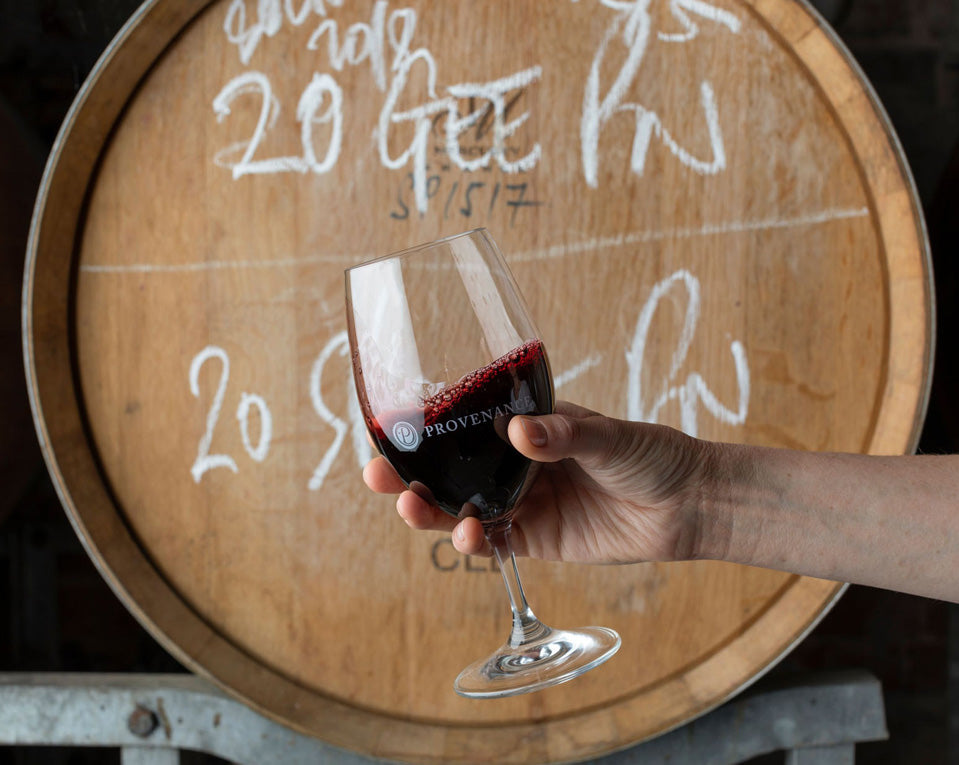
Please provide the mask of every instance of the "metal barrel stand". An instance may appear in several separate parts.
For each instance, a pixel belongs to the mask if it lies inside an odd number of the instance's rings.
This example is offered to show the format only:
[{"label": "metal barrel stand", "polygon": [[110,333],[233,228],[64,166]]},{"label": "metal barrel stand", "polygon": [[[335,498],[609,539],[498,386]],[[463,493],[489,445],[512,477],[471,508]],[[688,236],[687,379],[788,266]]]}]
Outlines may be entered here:
[{"label": "metal barrel stand", "polygon": [[[316,765],[322,763],[345,765],[380,762],[303,735],[266,718],[227,695],[199,676],[172,674],[15,674],[0,674],[0,746],[74,746],[119,747],[122,765],[177,765],[181,749],[204,752],[240,765]],[[866,673],[838,673],[804,678],[802,682],[748,692],[685,726],[634,747],[591,761],[599,765],[732,765],[768,752],[786,751],[786,765],[846,765],[854,762],[856,743],[888,738],[880,682]]]}]

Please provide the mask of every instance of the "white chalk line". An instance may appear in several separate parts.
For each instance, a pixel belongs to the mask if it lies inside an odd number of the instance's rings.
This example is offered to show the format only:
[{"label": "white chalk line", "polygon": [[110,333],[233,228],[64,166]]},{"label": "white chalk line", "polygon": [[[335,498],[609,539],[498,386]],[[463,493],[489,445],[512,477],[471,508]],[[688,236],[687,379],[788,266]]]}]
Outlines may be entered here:
[{"label": "white chalk line", "polygon": [[868,208],[835,209],[809,215],[792,218],[755,221],[741,221],[686,228],[667,229],[659,231],[644,231],[553,246],[547,248],[512,254],[508,258],[511,263],[527,261],[543,260],[611,248],[666,240],[691,238],[820,225],[835,221],[869,216]]},{"label": "white chalk line", "polygon": [[[864,207],[849,209],[832,209],[812,214],[790,218],[708,224],[700,227],[681,228],[635,232],[616,236],[596,238],[507,255],[507,259],[512,263],[550,259],[611,248],[674,239],[681,239],[820,225],[835,221],[869,216],[869,209]],[[80,272],[95,274],[166,273],[184,273],[236,269],[260,269],[283,268],[323,264],[349,266],[377,257],[380,253],[361,255],[321,255],[261,260],[211,261],[178,264],[140,263],[116,265],[84,264],[80,266]]]},{"label": "white chalk line", "polygon": [[558,389],[577,378],[590,369],[597,366],[602,363],[602,355],[593,355],[571,368],[561,373],[554,376],[554,388]]},{"label": "white chalk line", "polygon": [[117,265],[86,264],[80,266],[80,271],[88,273],[170,273],[210,271],[230,269],[260,269],[281,268],[328,263],[336,265],[352,265],[374,257],[374,255],[353,256],[345,255],[319,255],[264,260],[209,261],[177,264],[140,263]]}]

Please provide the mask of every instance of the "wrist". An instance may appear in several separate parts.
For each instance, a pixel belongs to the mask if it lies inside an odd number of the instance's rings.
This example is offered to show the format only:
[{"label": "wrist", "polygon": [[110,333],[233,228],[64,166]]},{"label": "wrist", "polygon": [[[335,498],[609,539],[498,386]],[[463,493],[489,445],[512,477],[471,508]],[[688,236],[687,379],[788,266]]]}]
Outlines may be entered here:
[{"label": "wrist", "polygon": [[702,453],[698,480],[692,496],[692,524],[695,530],[692,536],[690,559],[731,561],[731,552],[734,548],[735,518],[735,506],[732,498],[738,496],[741,500],[751,482],[748,474],[755,472],[748,447],[720,442],[698,441]]}]

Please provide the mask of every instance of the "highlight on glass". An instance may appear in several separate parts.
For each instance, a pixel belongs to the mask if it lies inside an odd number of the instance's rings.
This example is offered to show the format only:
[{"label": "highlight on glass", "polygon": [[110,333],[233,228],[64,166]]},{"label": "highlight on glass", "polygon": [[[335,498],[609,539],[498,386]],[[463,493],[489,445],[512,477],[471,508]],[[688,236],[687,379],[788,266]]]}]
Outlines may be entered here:
[{"label": "highlight on glass", "polygon": [[510,418],[518,414],[540,415],[552,412],[554,393],[547,353],[512,275],[495,242],[485,229],[479,229],[362,263],[346,271],[347,320],[357,394],[367,428],[380,453],[386,457],[408,487],[457,518],[476,516],[482,523],[503,576],[512,613],[512,626],[507,641],[489,656],[467,666],[455,680],[454,690],[465,697],[494,698],[529,692],[568,681],[608,660],[620,647],[619,634],[603,626],[559,631],[540,622],[528,605],[510,543],[510,532],[515,506],[532,477],[531,462],[512,447],[505,432]]}]

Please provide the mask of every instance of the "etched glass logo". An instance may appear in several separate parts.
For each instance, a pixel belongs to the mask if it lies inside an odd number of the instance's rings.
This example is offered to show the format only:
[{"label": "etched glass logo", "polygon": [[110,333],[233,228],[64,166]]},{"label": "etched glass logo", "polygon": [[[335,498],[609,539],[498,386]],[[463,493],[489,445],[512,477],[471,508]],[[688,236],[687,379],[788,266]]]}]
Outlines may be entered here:
[{"label": "etched glass logo", "polygon": [[419,433],[413,425],[405,421],[397,421],[393,426],[392,431],[393,441],[396,446],[402,450],[407,451],[412,451],[416,449],[420,441]]}]

